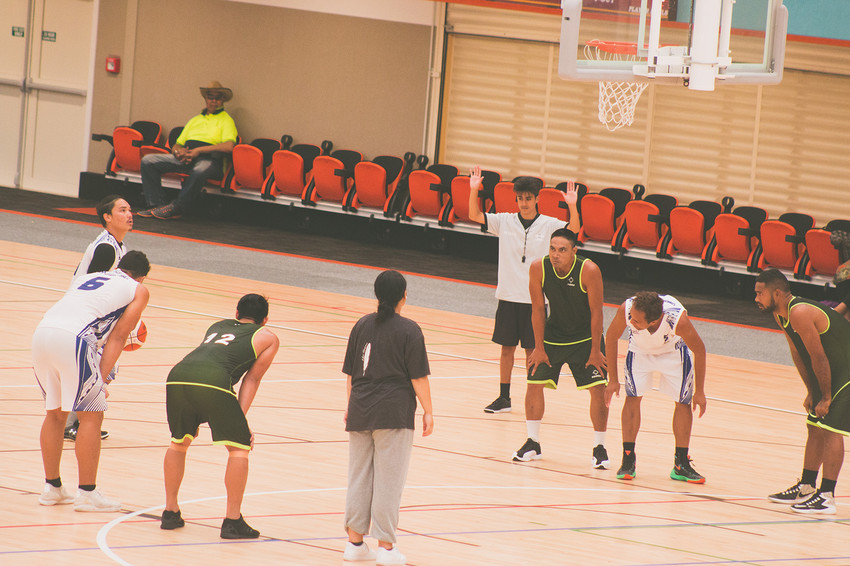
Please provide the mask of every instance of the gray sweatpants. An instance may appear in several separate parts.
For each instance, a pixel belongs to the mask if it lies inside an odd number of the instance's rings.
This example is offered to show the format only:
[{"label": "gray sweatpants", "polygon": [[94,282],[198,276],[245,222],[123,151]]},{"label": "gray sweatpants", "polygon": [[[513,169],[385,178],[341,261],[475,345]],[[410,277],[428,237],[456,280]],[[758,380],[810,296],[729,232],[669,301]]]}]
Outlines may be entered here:
[{"label": "gray sweatpants", "polygon": [[380,430],[349,432],[349,467],[345,517],[345,527],[366,535],[371,525],[371,536],[377,540],[396,543],[396,530],[398,523],[400,502],[408,469],[414,433],[413,429],[378,429]]}]

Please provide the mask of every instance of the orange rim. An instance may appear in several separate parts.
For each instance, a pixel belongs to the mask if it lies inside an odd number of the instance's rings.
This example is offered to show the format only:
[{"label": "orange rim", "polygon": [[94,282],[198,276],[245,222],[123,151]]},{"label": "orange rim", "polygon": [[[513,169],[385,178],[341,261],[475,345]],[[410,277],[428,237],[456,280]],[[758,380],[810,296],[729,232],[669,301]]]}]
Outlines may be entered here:
[{"label": "orange rim", "polygon": [[637,55],[637,44],[630,42],[606,41],[593,39],[586,42],[587,46],[596,48],[607,53],[625,55]]}]

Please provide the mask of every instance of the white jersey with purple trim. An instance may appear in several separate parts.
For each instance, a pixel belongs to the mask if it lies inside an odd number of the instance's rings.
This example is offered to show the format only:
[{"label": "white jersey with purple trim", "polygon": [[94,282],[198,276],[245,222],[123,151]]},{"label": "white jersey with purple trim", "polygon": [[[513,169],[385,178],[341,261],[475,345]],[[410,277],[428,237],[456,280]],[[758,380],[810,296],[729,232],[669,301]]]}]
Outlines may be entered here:
[{"label": "white jersey with purple trim", "polygon": [[678,300],[668,295],[659,295],[663,302],[663,314],[660,326],[654,333],[650,333],[648,329],[638,330],[631,323],[631,310],[634,297],[627,299],[625,303],[625,315],[627,323],[629,346],[628,350],[648,354],[659,354],[675,351],[678,343],[683,339],[675,332],[681,315],[687,311]]},{"label": "white jersey with purple trim", "polygon": [[72,332],[79,337],[92,338],[101,346],[114,325],[134,297],[138,282],[121,270],[108,271],[83,275],[75,279],[66,294],[52,307],[45,314],[38,327],[59,328]]},{"label": "white jersey with purple trim", "polygon": [[106,271],[114,270],[117,266],[120,260],[126,252],[125,245],[117,240],[110,232],[104,230],[87,248],[84,255],[74,273],[72,281],[81,276],[87,274],[90,265],[92,261],[95,249],[102,244],[107,244],[113,247],[115,251],[115,258],[113,264]]}]

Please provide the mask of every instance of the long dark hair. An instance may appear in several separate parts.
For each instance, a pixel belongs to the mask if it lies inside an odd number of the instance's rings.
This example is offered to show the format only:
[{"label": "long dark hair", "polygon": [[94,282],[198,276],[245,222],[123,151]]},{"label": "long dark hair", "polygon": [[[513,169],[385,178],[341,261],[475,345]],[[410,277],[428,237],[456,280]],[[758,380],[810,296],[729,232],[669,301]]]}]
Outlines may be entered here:
[{"label": "long dark hair", "polygon": [[398,304],[404,297],[406,289],[406,281],[402,274],[394,270],[386,270],[379,274],[374,283],[374,289],[375,295],[378,300],[377,320],[382,321],[387,319],[393,315]]}]

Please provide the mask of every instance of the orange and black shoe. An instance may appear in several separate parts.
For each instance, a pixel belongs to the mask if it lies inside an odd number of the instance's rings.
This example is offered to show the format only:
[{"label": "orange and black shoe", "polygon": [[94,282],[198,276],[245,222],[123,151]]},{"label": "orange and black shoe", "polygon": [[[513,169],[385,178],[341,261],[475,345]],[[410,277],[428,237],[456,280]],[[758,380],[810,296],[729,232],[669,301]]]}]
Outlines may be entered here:
[{"label": "orange and black shoe", "polygon": [[671,479],[693,483],[705,484],[705,478],[693,469],[690,457],[688,457],[686,461],[676,460],[674,467],[670,474]]},{"label": "orange and black shoe", "polygon": [[621,467],[618,469],[616,476],[618,479],[629,480],[633,480],[636,475],[635,469],[636,459],[634,452],[629,453],[624,453]]}]

